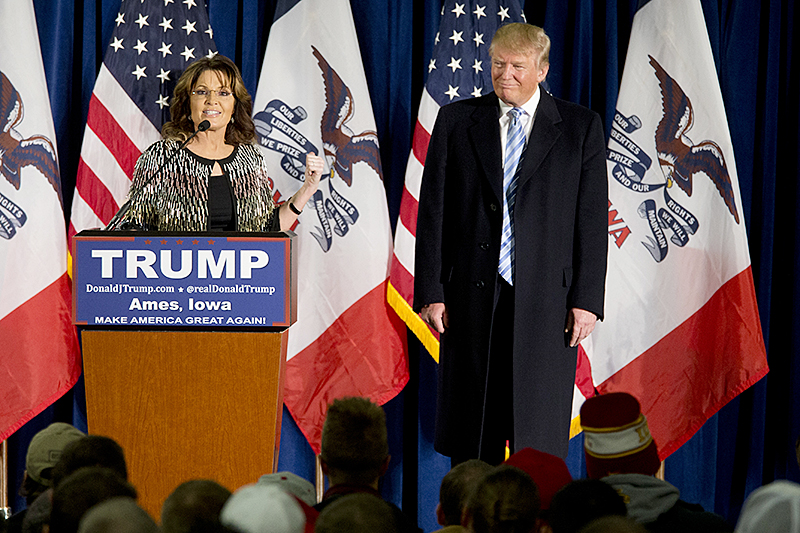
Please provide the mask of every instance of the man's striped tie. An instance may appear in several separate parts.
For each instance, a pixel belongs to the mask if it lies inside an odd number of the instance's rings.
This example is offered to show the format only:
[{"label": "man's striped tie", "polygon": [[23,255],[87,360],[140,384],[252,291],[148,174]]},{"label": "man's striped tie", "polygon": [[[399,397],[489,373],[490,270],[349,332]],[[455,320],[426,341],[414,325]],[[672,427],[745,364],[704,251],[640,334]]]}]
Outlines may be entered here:
[{"label": "man's striped tie", "polygon": [[526,113],[523,109],[516,107],[507,112],[510,118],[508,130],[504,168],[503,188],[504,192],[503,205],[503,224],[498,272],[509,284],[513,285],[515,252],[514,245],[513,213],[518,176],[518,172],[525,146],[525,135],[520,117]]}]

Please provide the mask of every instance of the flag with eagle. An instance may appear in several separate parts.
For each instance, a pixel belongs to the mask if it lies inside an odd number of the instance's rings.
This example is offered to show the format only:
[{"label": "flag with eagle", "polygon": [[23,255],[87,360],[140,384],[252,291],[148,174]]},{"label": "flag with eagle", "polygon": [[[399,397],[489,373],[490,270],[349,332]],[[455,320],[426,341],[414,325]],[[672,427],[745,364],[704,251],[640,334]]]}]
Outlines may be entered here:
[{"label": "flag with eagle", "polygon": [[[609,200],[608,231],[610,238],[605,319],[583,345],[590,362],[594,385],[600,393],[626,391],[639,398],[662,459],[682,445],[721,407],[766,374],[768,370],[752,277],[744,215],[730,134],[700,0],[652,0],[641,5],[635,15],[622,82],[608,144]],[[577,393],[573,410],[576,415],[584,397]]]},{"label": "flag with eagle", "polygon": [[71,320],[71,291],[66,269],[66,234],[54,129],[32,0],[9,0],[0,3],[0,342],[0,442],[68,391],[80,376],[81,364],[76,332]]},{"label": "flag with eagle", "polygon": [[278,203],[295,194],[303,179],[305,154],[311,152],[323,156],[327,165],[318,191],[304,209],[294,230],[298,235],[298,319],[289,332],[284,402],[313,449],[318,453],[327,404],[341,396],[364,396],[382,404],[394,397],[408,381],[405,327],[385,301],[392,242],[376,129],[349,1],[345,0],[280,0],[276,9],[254,103],[254,120],[260,144],[266,156]]}]

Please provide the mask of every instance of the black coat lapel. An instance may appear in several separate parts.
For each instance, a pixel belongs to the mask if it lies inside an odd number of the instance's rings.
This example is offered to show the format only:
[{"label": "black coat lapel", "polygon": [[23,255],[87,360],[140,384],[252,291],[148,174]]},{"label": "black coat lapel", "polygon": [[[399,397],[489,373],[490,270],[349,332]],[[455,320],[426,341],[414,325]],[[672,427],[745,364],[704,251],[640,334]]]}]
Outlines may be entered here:
[{"label": "black coat lapel", "polygon": [[518,188],[531,178],[554,145],[561,133],[556,124],[562,121],[552,96],[546,93],[540,86],[541,98],[537,109],[533,127],[524,156],[518,182]]},{"label": "black coat lapel", "polygon": [[499,106],[497,96],[491,93],[482,97],[480,104],[475,109],[471,116],[473,123],[468,129],[473,152],[491,188],[499,201],[502,197],[502,154],[500,145],[499,118]]}]

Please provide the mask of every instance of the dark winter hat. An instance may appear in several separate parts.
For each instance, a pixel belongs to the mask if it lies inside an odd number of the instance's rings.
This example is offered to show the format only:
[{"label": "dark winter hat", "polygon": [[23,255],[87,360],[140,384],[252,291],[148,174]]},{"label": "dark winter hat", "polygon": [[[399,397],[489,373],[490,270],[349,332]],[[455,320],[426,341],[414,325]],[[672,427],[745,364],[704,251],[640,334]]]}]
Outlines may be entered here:
[{"label": "dark winter hat", "polygon": [[660,464],[656,445],[650,433],[645,416],[641,413],[640,404],[632,395],[622,392],[616,392],[597,396],[587,399],[582,406],[580,414],[581,425],[584,432],[584,446],[588,478],[599,479],[612,474],[633,473],[653,475],[658,471]]}]

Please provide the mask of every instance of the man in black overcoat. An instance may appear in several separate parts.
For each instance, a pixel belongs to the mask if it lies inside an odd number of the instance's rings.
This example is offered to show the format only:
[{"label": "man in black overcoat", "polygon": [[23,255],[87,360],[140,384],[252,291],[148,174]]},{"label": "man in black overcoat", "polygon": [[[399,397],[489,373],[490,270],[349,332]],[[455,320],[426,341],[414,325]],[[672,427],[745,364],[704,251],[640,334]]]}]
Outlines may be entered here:
[{"label": "man in black overcoat", "polygon": [[[548,73],[549,39],[540,27],[514,23],[499,28],[491,43],[493,93],[441,107],[429,143],[419,201],[416,248],[414,309],[441,335],[435,449],[458,462],[475,456],[495,464],[501,462],[506,440],[514,450],[528,447],[566,457],[578,343],[590,334],[598,317],[602,320],[606,269],[608,200],[604,137],[600,116],[587,108],[552,97],[539,86]],[[512,198],[504,194],[504,157],[515,149],[506,150],[512,107],[517,109],[525,136],[521,162],[506,164],[516,169],[516,191]],[[508,214],[513,243],[513,258],[508,281],[498,274],[504,211]]]}]

